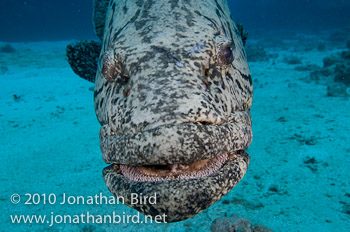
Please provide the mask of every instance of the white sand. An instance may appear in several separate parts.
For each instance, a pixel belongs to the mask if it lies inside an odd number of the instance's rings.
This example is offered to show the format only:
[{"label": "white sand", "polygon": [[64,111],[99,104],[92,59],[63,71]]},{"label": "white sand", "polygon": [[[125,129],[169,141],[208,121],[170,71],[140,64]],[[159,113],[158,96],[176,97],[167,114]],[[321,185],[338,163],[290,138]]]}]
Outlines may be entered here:
[{"label": "white sand", "polygon": [[[134,215],[138,212],[123,205],[67,205],[51,204],[25,205],[26,193],[55,194],[59,200],[63,193],[78,196],[93,196],[102,192],[106,197],[111,195],[105,186],[101,171],[106,166],[100,153],[98,135],[99,125],[94,114],[92,84],[76,76],[71,70],[65,58],[66,41],[19,44],[11,44],[17,49],[17,53],[9,54],[0,53],[0,103],[1,146],[0,151],[0,178],[1,230],[10,231],[189,231],[210,231],[210,225],[218,217],[235,214],[245,217],[255,223],[267,226],[275,231],[350,231],[350,215],[345,213],[345,206],[350,207],[350,141],[349,137],[350,125],[350,99],[327,97],[326,87],[313,82],[307,83],[301,80],[309,77],[309,72],[294,71],[295,65],[288,65],[283,62],[284,56],[294,55],[302,58],[304,64],[316,64],[321,66],[323,57],[334,52],[336,48],[321,52],[316,50],[295,52],[291,47],[284,50],[277,48],[266,50],[279,54],[279,58],[266,62],[258,62],[250,64],[255,86],[254,101],[252,111],[254,140],[248,151],[251,156],[251,162],[247,174],[238,186],[212,207],[191,219],[183,222],[168,224],[96,224],[92,225],[68,223],[57,224],[50,228],[47,224],[11,224],[10,215],[38,215],[65,214],[69,215],[85,213],[105,215],[114,211],[118,214]],[[22,200],[19,204],[11,204],[10,196],[15,193],[21,194]],[[314,157],[317,163],[305,165],[304,161]],[[16,101],[13,95],[20,96]]]}]

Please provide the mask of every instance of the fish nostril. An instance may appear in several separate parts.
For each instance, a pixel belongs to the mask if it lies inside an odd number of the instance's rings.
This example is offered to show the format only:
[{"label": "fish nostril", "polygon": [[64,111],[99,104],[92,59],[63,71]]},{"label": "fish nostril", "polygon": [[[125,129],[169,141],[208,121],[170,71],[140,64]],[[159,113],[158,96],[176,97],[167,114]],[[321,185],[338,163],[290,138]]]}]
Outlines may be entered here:
[{"label": "fish nostril", "polygon": [[207,78],[208,77],[210,73],[209,72],[209,68],[206,68],[204,72],[204,74]]},{"label": "fish nostril", "polygon": [[210,89],[210,84],[208,80],[209,80],[210,74],[210,70],[209,68],[205,68],[201,78],[203,84],[205,85],[206,89]]},{"label": "fish nostril", "polygon": [[214,124],[208,121],[197,121],[196,124],[201,125],[211,125]]}]

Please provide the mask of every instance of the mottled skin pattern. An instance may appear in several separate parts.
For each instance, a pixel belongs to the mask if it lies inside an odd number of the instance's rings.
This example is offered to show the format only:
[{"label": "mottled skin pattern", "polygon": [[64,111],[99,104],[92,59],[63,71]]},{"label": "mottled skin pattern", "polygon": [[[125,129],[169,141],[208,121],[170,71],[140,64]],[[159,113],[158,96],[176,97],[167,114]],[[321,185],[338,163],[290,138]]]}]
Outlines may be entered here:
[{"label": "mottled skin pattern", "polygon": [[[114,195],[122,196],[126,199],[125,203],[147,215],[157,216],[166,213],[168,222],[183,220],[191,217],[204,210],[221,198],[237,184],[246,172],[249,162],[249,157],[245,152],[252,140],[250,108],[252,103],[253,86],[239,30],[233,22],[226,0],[111,0],[105,12],[104,9],[108,1],[95,1],[95,25],[97,34],[103,41],[98,71],[96,76],[94,98],[96,114],[102,126],[100,133],[102,155],[106,163],[115,163],[103,170],[106,185]],[[168,165],[215,158],[218,154],[224,152],[230,154],[230,159],[212,174],[198,178],[154,181],[133,181],[126,178],[120,170],[119,164],[134,165]],[[149,195],[157,194],[157,204],[130,204],[130,193]],[[106,14],[106,21],[101,20]],[[104,28],[103,39],[101,28]]]}]

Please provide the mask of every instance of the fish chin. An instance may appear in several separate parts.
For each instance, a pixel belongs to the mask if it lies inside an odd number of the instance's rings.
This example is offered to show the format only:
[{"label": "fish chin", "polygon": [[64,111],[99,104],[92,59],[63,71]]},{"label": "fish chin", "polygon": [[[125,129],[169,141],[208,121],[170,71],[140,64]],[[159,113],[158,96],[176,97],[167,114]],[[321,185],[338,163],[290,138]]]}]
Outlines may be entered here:
[{"label": "fish chin", "polygon": [[[226,194],[242,179],[248,168],[250,156],[243,150],[221,154],[210,160],[197,161],[193,163],[161,166],[134,166],[113,164],[103,169],[103,174],[106,185],[112,194],[118,198],[122,197],[125,204],[137,210],[145,215],[154,218],[163,217],[164,222],[174,222],[188,219],[206,209],[219,200]],[[135,195],[141,197],[149,197],[154,196],[154,201],[134,201]]]}]

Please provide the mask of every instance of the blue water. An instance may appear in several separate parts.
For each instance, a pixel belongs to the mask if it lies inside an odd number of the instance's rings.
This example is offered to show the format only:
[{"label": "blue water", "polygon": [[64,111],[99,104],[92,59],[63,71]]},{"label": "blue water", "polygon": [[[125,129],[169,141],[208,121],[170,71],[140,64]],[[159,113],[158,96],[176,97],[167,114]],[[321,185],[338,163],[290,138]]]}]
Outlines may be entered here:
[{"label": "blue water", "polygon": [[0,15],[1,41],[31,41],[54,40],[64,40],[85,38],[85,39],[94,37],[93,25],[91,24],[92,8],[92,1],[80,0],[45,1],[41,0],[30,0],[26,1],[12,0],[2,0],[0,3]]},{"label": "blue water", "polygon": [[[254,139],[247,152],[251,155],[250,166],[243,180],[221,200],[205,211],[186,221],[166,225],[160,224],[120,223],[116,224],[82,223],[56,223],[52,227],[44,223],[11,223],[11,215],[77,215],[88,211],[95,215],[117,214],[134,215],[135,211],[123,205],[95,204],[50,204],[53,196],[62,201],[63,193],[75,196],[111,195],[105,185],[101,171],[106,166],[101,157],[98,134],[100,126],[96,119],[93,102],[93,84],[77,77],[68,65],[65,53],[66,45],[73,41],[96,38],[92,22],[92,0],[62,0],[58,1],[36,0],[0,0],[0,202],[1,208],[0,231],[210,231],[215,219],[237,215],[248,220],[253,224],[263,225],[274,231],[350,231],[350,27],[350,0],[228,0],[234,22],[242,23],[249,34],[246,50],[254,85],[254,97],[252,109]],[[40,194],[40,202],[36,205],[33,197],[28,205],[23,203],[36,193]],[[21,202],[13,203],[19,197],[13,194],[20,194]],[[3,50],[9,45],[13,50]]]},{"label": "blue water", "polygon": [[[93,27],[91,23],[92,7],[92,1],[86,0],[66,0],[56,1],[34,0],[23,1],[15,0],[2,0],[0,3],[0,21],[1,41],[28,41],[82,39],[87,39],[94,38]],[[333,1],[321,0],[291,0],[287,1],[273,0],[230,0],[229,4],[232,14],[236,22],[242,23],[253,36],[255,32],[267,30],[272,31],[282,29],[296,31],[314,31],[328,29],[341,28],[350,25],[350,2],[345,0],[337,0]]]},{"label": "blue water", "polygon": [[239,22],[241,21],[249,30],[256,31],[267,30],[271,31],[284,29],[285,30],[311,32],[328,29],[341,28],[350,25],[350,18],[348,13],[350,9],[350,2],[345,0],[337,0],[333,1],[321,0],[287,0],[283,1],[277,0],[235,0],[229,2],[234,18]]}]

